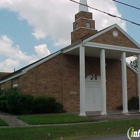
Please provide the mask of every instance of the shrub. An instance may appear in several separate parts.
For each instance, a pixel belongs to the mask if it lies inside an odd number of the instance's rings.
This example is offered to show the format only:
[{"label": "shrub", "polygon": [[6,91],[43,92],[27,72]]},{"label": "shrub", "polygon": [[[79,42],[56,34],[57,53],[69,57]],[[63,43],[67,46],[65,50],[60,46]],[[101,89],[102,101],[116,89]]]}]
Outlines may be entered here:
[{"label": "shrub", "polygon": [[56,113],[57,112],[56,103],[56,99],[52,97],[48,97],[47,100],[47,113]]},{"label": "shrub", "polygon": [[56,104],[56,113],[62,113],[66,112],[63,107],[63,105],[58,102]]},{"label": "shrub", "polygon": [[1,110],[5,112],[9,111],[8,110],[7,106],[7,102],[6,99],[7,99],[6,95],[0,95],[0,110]]},{"label": "shrub", "polygon": [[14,114],[19,114],[17,115],[24,114],[30,114],[34,113],[38,114],[47,113],[60,113],[64,112],[63,107],[60,103],[57,102],[55,98],[52,97],[40,96],[34,98],[32,95],[22,94],[18,88],[12,88],[8,90],[7,89],[6,95],[0,95],[0,110],[2,110],[2,111]]},{"label": "shrub", "polygon": [[0,101],[8,99],[7,98],[7,96],[5,95],[0,95]]},{"label": "shrub", "polygon": [[20,93],[15,93],[17,92],[9,94],[7,96],[7,105],[9,113],[16,114],[28,114],[32,113],[33,107],[33,96]]},{"label": "shrub", "polygon": [[48,112],[47,111],[47,97],[43,96],[39,96],[35,98],[34,101],[34,106],[33,113],[40,114]]},{"label": "shrub", "polygon": [[1,100],[0,103],[0,109],[4,112],[8,112],[8,110],[7,101],[5,100]]},{"label": "shrub", "polygon": [[129,99],[128,104],[128,109],[139,109],[139,97],[131,97],[133,98]]},{"label": "shrub", "polygon": [[14,88],[11,88],[7,90],[6,91],[6,95],[11,94],[20,94],[21,92],[19,88],[16,87],[12,87]]},{"label": "shrub", "polygon": [[60,103],[57,102],[55,98],[51,97],[41,96],[39,96],[35,98],[34,101],[34,109],[33,113],[39,114],[46,113],[60,113],[64,112],[63,107]]}]

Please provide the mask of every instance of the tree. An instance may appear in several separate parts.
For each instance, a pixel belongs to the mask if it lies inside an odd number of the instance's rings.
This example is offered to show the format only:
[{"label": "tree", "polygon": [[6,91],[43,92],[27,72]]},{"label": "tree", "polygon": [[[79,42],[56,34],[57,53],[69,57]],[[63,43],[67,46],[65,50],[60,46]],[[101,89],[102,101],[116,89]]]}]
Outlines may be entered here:
[{"label": "tree", "polygon": [[136,70],[138,70],[138,60],[136,56],[135,60],[131,61],[130,63],[131,67],[132,67]]}]

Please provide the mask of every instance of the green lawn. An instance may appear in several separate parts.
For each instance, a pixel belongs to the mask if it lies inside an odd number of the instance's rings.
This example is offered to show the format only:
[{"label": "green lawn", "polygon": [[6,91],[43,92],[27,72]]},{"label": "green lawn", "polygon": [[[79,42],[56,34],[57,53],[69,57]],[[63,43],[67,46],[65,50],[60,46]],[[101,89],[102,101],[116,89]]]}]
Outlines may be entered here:
[{"label": "green lawn", "polygon": [[8,126],[8,125],[5,121],[0,118],[0,126]]},{"label": "green lawn", "polygon": [[0,140],[60,140],[62,136],[63,138],[63,140],[76,140],[88,137],[98,137],[110,135],[122,134],[126,134],[128,129],[131,127],[134,127],[136,131],[140,129],[140,119],[138,120],[132,120],[118,121],[114,121],[98,123],[83,124],[77,125],[58,126],[52,126],[34,127],[30,127],[24,128],[26,127],[18,128],[1,128],[0,131]]},{"label": "green lawn", "polygon": [[27,115],[23,116],[19,116],[18,119],[20,119],[29,124],[35,125],[36,124],[54,124],[67,123],[71,123],[84,122],[88,122],[95,121],[95,119],[93,118],[85,117],[81,117],[77,115],[73,114],[55,114],[53,115],[37,115],[27,116],[29,115],[25,116]]}]

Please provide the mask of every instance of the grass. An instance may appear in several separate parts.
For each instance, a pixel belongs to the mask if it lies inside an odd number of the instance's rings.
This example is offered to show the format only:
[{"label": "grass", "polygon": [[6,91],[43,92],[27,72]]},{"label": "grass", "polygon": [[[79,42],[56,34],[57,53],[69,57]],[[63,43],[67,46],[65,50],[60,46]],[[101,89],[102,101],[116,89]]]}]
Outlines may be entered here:
[{"label": "grass", "polygon": [[0,126],[8,126],[8,125],[5,121],[0,118]]},{"label": "grass", "polygon": [[60,140],[62,136],[63,138],[63,140],[76,140],[88,137],[98,137],[112,135],[122,134],[126,134],[128,129],[131,127],[134,127],[136,131],[140,129],[140,119],[136,120],[132,120],[118,121],[114,121],[98,123],[83,124],[75,125],[57,126],[52,126],[34,127],[30,127],[24,128],[26,127],[20,128],[1,128],[0,131],[0,139],[3,140],[14,140],[18,139],[23,140]]},{"label": "grass", "polygon": [[18,120],[19,119],[29,124],[35,125],[40,124],[54,124],[67,123],[71,123],[84,122],[88,122],[95,121],[95,119],[93,118],[85,117],[81,117],[77,115],[73,114],[55,114],[53,115],[37,115],[27,116],[29,115],[25,116],[18,116]]}]

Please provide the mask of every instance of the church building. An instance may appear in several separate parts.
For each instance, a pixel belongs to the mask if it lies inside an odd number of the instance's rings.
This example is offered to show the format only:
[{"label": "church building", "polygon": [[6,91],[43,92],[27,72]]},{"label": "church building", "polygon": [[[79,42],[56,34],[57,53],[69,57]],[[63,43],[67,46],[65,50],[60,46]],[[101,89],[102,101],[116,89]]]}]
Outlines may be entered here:
[{"label": "church building", "polygon": [[[140,45],[131,37],[119,26],[115,24],[104,29],[100,31],[96,30],[95,25],[95,20],[92,19],[92,14],[88,10],[87,4],[87,0],[80,0],[79,12],[75,16],[75,20],[73,24],[73,30],[71,34],[71,44],[68,46],[40,60],[18,70],[0,79],[0,87],[5,90],[12,87],[19,87],[23,93],[27,94],[31,94],[35,96],[40,95],[52,96],[56,98],[59,102],[63,104],[65,110],[70,113],[77,112],[82,116],[86,116],[86,112],[92,111],[91,112],[97,111],[101,113],[101,115],[106,115],[108,111],[117,110],[119,106],[123,106],[122,113],[128,113],[128,101],[131,97],[140,95]],[[134,70],[126,61],[126,58],[134,55],[138,56],[139,71]]]}]

